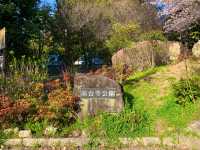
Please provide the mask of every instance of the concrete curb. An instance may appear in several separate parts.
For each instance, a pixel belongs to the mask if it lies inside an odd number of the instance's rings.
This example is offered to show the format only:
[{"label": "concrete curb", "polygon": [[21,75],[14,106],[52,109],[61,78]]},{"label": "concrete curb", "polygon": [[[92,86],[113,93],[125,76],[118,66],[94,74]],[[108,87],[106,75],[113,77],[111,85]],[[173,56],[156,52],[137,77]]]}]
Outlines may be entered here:
[{"label": "concrete curb", "polygon": [[63,147],[69,145],[82,146],[88,143],[88,139],[86,138],[48,138],[25,138],[21,139],[8,139],[4,144],[4,146],[9,147],[32,147],[36,146],[57,147],[55,146]]},{"label": "concrete curb", "polygon": [[[76,147],[82,147],[90,142],[88,138],[81,137],[79,138],[33,138],[13,139],[8,139],[4,144],[5,147],[13,148],[14,147],[24,147],[28,148],[39,147],[71,147],[69,146]],[[135,147],[139,146],[146,147],[156,146],[160,147],[177,148],[183,147],[183,146],[188,148],[188,149],[192,147],[197,148],[199,148],[200,143],[200,139],[195,139],[188,137],[180,137],[179,140],[171,138],[172,137],[165,137],[161,139],[162,138],[156,137],[144,137],[140,138],[133,139],[129,138],[121,138],[119,139],[120,141],[123,145],[127,145],[129,147]],[[180,139],[180,142],[176,142],[179,141]]]}]

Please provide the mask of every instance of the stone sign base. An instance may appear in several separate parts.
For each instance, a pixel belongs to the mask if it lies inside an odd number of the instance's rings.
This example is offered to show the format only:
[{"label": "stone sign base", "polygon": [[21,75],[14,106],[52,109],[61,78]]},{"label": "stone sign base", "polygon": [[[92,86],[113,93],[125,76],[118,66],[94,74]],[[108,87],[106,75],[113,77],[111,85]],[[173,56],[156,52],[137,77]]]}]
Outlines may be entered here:
[{"label": "stone sign base", "polygon": [[116,104],[115,99],[109,99],[105,100],[95,99],[97,100],[93,99],[81,99],[80,105],[81,107],[81,113],[79,115],[82,119],[85,116],[94,116],[99,113],[102,113],[102,111],[112,113],[120,112],[121,111],[121,107],[117,107]]}]

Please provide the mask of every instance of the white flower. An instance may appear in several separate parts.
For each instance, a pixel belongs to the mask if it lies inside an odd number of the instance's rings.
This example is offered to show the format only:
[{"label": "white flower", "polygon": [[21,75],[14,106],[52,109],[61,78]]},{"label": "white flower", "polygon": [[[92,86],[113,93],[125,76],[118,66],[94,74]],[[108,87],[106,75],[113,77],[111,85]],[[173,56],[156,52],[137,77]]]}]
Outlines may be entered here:
[{"label": "white flower", "polygon": [[44,135],[49,136],[54,136],[56,134],[57,130],[58,129],[51,126],[50,126],[46,128],[44,132]]}]

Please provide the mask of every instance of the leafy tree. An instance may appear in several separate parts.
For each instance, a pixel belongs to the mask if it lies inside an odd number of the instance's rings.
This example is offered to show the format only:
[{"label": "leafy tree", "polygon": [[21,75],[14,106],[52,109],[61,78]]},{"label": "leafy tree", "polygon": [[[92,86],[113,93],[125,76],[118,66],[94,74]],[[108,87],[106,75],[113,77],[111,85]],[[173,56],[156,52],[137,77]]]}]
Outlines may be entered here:
[{"label": "leafy tree", "polygon": [[144,34],[141,34],[139,39],[142,40],[155,40],[166,41],[167,40],[163,32],[158,30],[151,30],[153,31],[142,33]]},{"label": "leafy tree", "polygon": [[107,17],[101,12],[103,12],[101,3],[97,3],[94,1],[79,1],[73,0],[75,1],[65,0],[59,0],[57,5],[58,6],[56,16],[56,23],[54,29],[54,38],[65,50],[65,54],[68,65],[72,65],[75,60],[79,58],[80,55],[84,55],[85,59],[88,63],[89,64],[91,60],[92,55],[96,55],[98,49],[102,48],[103,45],[102,42],[106,36],[106,32],[107,24],[110,24],[109,17]]},{"label": "leafy tree", "polygon": [[114,23],[112,29],[112,33],[110,37],[106,42],[106,46],[112,51],[110,52],[115,52],[117,50],[131,46],[133,42],[139,41],[138,36],[140,33],[140,26],[138,24],[134,23],[125,24],[125,25],[118,23]]},{"label": "leafy tree", "polygon": [[45,52],[43,51],[47,51],[53,46],[52,41],[51,28],[53,21],[50,7],[46,6],[39,6],[41,0],[0,0],[0,28],[2,27],[6,27],[7,33],[6,35],[7,39],[7,48],[6,52],[13,51],[16,57],[19,58],[24,55],[29,56],[27,57],[36,56],[41,57],[41,54]]},{"label": "leafy tree", "polygon": [[40,56],[44,53],[48,52],[54,48],[54,44],[52,38],[52,32],[51,32],[53,24],[54,24],[53,16],[51,14],[51,10],[50,6],[42,6],[42,7],[38,9],[35,16],[33,20],[32,29],[31,39],[30,39],[29,44],[30,50],[31,48],[33,52],[36,56]]},{"label": "leafy tree", "polygon": [[113,0],[105,1],[107,0],[57,0],[57,4],[56,21],[54,29],[54,39],[59,45],[65,49],[65,55],[69,64],[71,64],[81,55],[85,56],[85,59],[90,61],[90,58],[100,53],[103,54],[99,51],[106,49],[105,45],[105,41],[109,39],[110,35],[112,37],[113,32],[113,28],[116,23],[127,25],[131,22],[135,22],[141,25],[143,31],[147,31],[158,27],[159,25],[157,22],[156,14],[154,8],[149,5],[143,4],[138,0],[121,0],[117,1]]},{"label": "leafy tree", "polygon": [[7,48],[10,50],[14,50],[17,56],[21,55],[28,54],[30,53],[28,49],[28,42],[31,37],[32,32],[33,32],[32,28],[33,18],[35,17],[37,8],[38,0],[11,0],[0,0],[0,27],[6,27],[7,31]]}]

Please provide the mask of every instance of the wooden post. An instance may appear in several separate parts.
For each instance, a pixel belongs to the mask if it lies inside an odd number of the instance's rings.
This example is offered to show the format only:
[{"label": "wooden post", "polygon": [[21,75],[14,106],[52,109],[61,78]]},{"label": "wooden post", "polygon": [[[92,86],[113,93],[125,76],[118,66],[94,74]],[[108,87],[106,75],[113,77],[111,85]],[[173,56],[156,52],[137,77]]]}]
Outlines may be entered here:
[{"label": "wooden post", "polygon": [[6,79],[5,64],[5,55],[6,41],[5,39],[6,37],[5,38],[6,30],[5,28],[1,29],[0,30],[0,52],[1,50],[0,56],[0,60],[1,58],[0,63],[0,67],[1,71],[0,73],[2,73],[3,77],[3,82],[4,82],[2,86],[3,90],[3,93],[5,93],[6,89],[4,86],[6,85]]},{"label": "wooden post", "polygon": [[5,49],[6,45],[5,42],[6,44],[5,39],[5,35],[6,29],[4,28],[0,30],[0,52],[1,50],[0,57],[0,64],[1,62],[0,66],[3,73],[6,73],[4,72],[5,68]]}]

